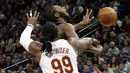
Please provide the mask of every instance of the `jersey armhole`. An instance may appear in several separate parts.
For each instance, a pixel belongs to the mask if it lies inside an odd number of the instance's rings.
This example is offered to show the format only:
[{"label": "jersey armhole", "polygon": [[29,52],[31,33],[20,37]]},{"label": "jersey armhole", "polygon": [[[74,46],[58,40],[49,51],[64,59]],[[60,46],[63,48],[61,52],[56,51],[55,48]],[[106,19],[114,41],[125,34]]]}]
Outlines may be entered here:
[{"label": "jersey armhole", "polygon": [[41,51],[44,51],[46,49],[43,49],[44,45],[42,43],[41,47]]},{"label": "jersey armhole", "polygon": [[70,45],[71,45],[69,41],[70,40],[66,40]]}]

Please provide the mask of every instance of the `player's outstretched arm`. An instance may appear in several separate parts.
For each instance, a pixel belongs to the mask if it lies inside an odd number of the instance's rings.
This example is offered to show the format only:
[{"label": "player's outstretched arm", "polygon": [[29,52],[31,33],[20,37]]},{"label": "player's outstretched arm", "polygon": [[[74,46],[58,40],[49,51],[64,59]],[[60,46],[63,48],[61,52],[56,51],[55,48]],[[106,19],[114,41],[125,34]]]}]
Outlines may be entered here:
[{"label": "player's outstretched arm", "polygon": [[66,24],[64,28],[66,36],[69,38],[74,38],[79,39],[78,35],[76,34],[75,29],[72,24],[67,24],[67,26]]},{"label": "player's outstretched arm", "polygon": [[69,41],[69,43],[73,46],[75,50],[83,51],[94,52],[101,52],[102,50],[102,46],[98,43],[100,42],[93,38],[87,38],[79,39],[79,40],[74,38],[70,38]]},{"label": "player's outstretched arm", "polygon": [[39,14],[38,12],[37,14],[36,10],[33,17],[31,13],[30,14],[30,18],[28,14],[27,15],[28,20],[27,25],[25,29],[22,33],[20,39],[20,44],[29,52],[35,55],[36,56],[39,51],[40,53],[41,49],[41,43],[35,41],[31,39],[31,35],[32,31],[34,28],[36,24]]},{"label": "player's outstretched arm", "polygon": [[89,13],[89,11],[90,10],[86,9],[87,10],[86,14],[83,19],[80,23],[74,25],[76,31],[77,30],[83,28],[90,23],[93,18],[94,20],[94,17],[91,17],[92,11],[91,9]]}]

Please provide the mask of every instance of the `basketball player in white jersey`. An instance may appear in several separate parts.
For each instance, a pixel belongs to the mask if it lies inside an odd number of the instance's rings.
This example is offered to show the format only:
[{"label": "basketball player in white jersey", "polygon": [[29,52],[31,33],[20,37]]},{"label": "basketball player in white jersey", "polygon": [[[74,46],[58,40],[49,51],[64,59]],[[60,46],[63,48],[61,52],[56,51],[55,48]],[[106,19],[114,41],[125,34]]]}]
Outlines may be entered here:
[{"label": "basketball player in white jersey", "polygon": [[[58,30],[57,26],[54,23],[50,22],[44,25],[42,29],[43,40],[45,41],[41,42],[35,41],[30,38],[32,30],[33,30],[36,25],[37,19],[39,15],[39,13],[35,12],[33,17],[31,14],[30,18],[27,13],[27,15],[28,19],[27,26],[21,35],[20,39],[20,43],[28,52],[33,54],[38,62],[41,68],[44,73],[79,73],[77,67],[77,55],[76,51],[79,50],[85,50],[99,52],[103,49],[102,48],[96,39],[88,38],[80,39],[78,40],[74,38],[70,38],[69,40],[59,39]],[[96,42],[96,45],[92,45],[95,44]]]}]

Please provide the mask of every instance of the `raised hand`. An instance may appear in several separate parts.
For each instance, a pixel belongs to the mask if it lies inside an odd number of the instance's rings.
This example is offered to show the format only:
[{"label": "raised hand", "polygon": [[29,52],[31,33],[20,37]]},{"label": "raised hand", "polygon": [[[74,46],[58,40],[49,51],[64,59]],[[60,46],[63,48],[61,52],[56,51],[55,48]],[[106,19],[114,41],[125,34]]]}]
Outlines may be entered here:
[{"label": "raised hand", "polygon": [[90,10],[90,13],[88,9],[85,10],[87,10],[86,14],[81,22],[83,25],[84,23],[84,26],[89,24],[92,20],[93,18],[94,20],[94,16],[92,17],[91,18],[92,10]]},{"label": "raised hand", "polygon": [[28,13],[26,15],[28,20],[27,23],[29,24],[33,24],[31,25],[36,26],[39,15],[39,12],[35,11],[33,16],[32,11],[30,11],[30,17]]}]

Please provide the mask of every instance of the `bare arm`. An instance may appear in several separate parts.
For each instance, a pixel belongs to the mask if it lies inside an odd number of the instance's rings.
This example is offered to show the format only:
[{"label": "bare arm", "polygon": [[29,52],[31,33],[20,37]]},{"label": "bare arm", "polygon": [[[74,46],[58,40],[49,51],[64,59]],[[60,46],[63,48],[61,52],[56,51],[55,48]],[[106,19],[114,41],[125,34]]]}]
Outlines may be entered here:
[{"label": "bare arm", "polygon": [[80,39],[78,40],[74,38],[70,38],[69,40],[70,44],[74,47],[75,50],[83,51],[94,52],[101,52],[102,51],[102,47],[96,39],[90,38],[86,38]]},{"label": "bare arm", "polygon": [[66,24],[64,29],[65,31],[66,36],[69,38],[74,38],[79,39],[78,35],[76,34],[75,29],[72,24]]},{"label": "bare arm", "polygon": [[85,24],[80,22],[80,23],[75,24],[74,26],[75,30],[78,30],[86,26],[85,25]]}]

